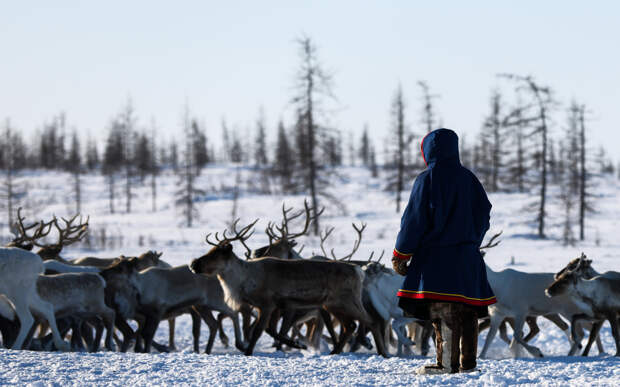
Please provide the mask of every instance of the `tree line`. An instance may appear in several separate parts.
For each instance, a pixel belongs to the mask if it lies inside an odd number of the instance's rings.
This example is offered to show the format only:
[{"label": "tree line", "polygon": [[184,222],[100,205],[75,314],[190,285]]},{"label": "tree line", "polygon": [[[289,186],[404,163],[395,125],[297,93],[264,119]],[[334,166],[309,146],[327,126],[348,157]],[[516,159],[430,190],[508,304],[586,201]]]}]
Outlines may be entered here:
[{"label": "tree line", "polygon": [[[394,193],[396,212],[402,211],[403,194],[410,188],[415,176],[425,168],[418,146],[424,135],[442,124],[436,105],[439,98],[425,81],[418,81],[419,109],[412,115],[402,86],[398,84],[389,105],[389,128],[379,151],[370,134],[372,129],[366,125],[358,139],[349,132],[330,126],[325,118],[330,113],[326,106],[335,101],[332,88],[332,75],[321,66],[315,44],[309,37],[302,37],[297,42],[299,58],[291,101],[295,114],[292,123],[278,122],[274,139],[270,142],[263,111],[259,112],[254,127],[243,132],[231,128],[224,119],[221,124],[221,146],[213,146],[214,130],[209,130],[185,106],[181,135],[167,141],[159,137],[154,123],[147,127],[140,123],[130,100],[107,122],[105,142],[100,144],[90,136],[80,136],[79,131],[67,128],[67,117],[62,113],[45,123],[29,143],[6,119],[0,144],[0,166],[5,176],[0,195],[6,209],[8,224],[12,224],[15,205],[25,194],[23,182],[16,178],[22,169],[64,170],[71,173],[76,212],[81,212],[81,176],[86,173],[100,173],[105,177],[109,213],[132,213],[133,186],[139,184],[151,186],[152,211],[157,211],[157,178],[162,170],[172,170],[179,178],[175,202],[182,213],[186,226],[191,227],[197,215],[196,198],[206,193],[195,183],[203,168],[211,163],[232,163],[253,167],[253,183],[261,193],[309,194],[314,209],[320,208],[320,201],[339,202],[329,189],[333,177],[338,175],[336,168],[343,165],[360,165],[369,169],[373,177],[382,179],[386,190]],[[489,109],[475,138],[460,137],[461,162],[477,174],[488,192],[527,192],[537,194],[531,209],[538,236],[544,239],[550,186],[559,186],[565,215],[564,243],[574,243],[572,224],[576,218],[579,229],[579,239],[584,240],[585,215],[593,209],[588,183],[593,174],[613,174],[615,168],[602,147],[594,152],[588,143],[588,110],[585,104],[573,100],[568,108],[562,108],[552,89],[529,76],[499,74],[499,86],[490,92]],[[565,115],[564,124],[554,124],[559,115]],[[119,197],[123,198],[123,208],[116,208]],[[320,227],[318,219],[313,226],[316,235]]]}]

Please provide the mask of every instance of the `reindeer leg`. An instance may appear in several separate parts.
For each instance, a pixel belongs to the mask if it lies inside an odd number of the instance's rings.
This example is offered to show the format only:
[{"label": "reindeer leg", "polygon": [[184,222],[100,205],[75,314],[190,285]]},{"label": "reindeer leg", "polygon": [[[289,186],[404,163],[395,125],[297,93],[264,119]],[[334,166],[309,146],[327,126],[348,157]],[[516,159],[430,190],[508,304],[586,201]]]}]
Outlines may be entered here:
[{"label": "reindeer leg", "polygon": [[481,332],[484,330],[489,328],[490,326],[490,319],[487,317],[485,317],[479,325],[479,332]]},{"label": "reindeer leg", "polygon": [[[595,340],[599,339],[599,333],[602,326],[604,322],[604,320],[596,320],[598,321],[594,321],[591,328],[589,337],[588,342],[583,352],[582,351],[582,356],[588,356],[588,354],[592,345]],[[600,350],[598,354],[602,353]]]},{"label": "reindeer leg", "polygon": [[[277,308],[272,312],[270,320],[266,328],[266,332],[274,339],[274,343],[271,345],[276,348],[276,350],[280,351],[283,349],[281,348],[282,344],[278,336],[277,331],[277,325],[279,320],[282,315],[282,310],[279,308]],[[289,311],[284,311],[287,312]]]},{"label": "reindeer leg", "polygon": [[279,333],[277,335],[280,342],[285,344],[290,347],[300,349],[308,349],[304,344],[299,343],[299,341],[288,337],[287,334],[295,322],[296,320],[296,311],[293,309],[285,312]]},{"label": "reindeer leg", "polygon": [[73,350],[82,351],[84,350],[84,347],[82,339],[82,333],[81,329],[82,323],[81,319],[75,318],[71,318],[71,327],[72,331],[71,344]]},{"label": "reindeer leg", "polygon": [[404,318],[403,317],[394,319],[392,323],[392,327],[396,334],[398,339],[398,349],[397,356],[402,356],[402,346],[411,346],[415,344],[407,337],[405,329],[405,325],[410,321],[410,318]]},{"label": "reindeer leg", "polygon": [[506,323],[510,323],[514,331],[514,319],[510,318],[505,318],[500,324],[499,328],[500,338],[508,344],[510,343],[510,339],[508,337]]},{"label": "reindeer leg", "polygon": [[616,354],[613,356],[619,357],[620,355],[620,335],[617,316],[615,312],[612,312],[605,315],[610,324],[613,337],[616,345],[616,350],[617,348]]},{"label": "reindeer leg", "polygon": [[[527,337],[526,335],[523,341],[528,342],[532,339],[540,332],[540,328],[537,324],[537,320],[536,316],[530,316],[526,317],[526,323],[527,323],[529,327],[529,331]],[[547,318],[557,324],[552,318],[555,318],[551,316],[558,316],[556,315],[550,315],[549,317],[545,316]],[[568,327],[567,325],[566,328]]]},{"label": "reindeer leg", "polygon": [[[104,344],[106,349],[110,351],[114,351],[113,338],[114,326],[115,316],[115,312],[112,308],[106,307],[102,313],[103,324],[104,324],[106,331],[106,335]],[[99,345],[99,341],[96,341],[96,344]]]},{"label": "reindeer leg", "polygon": [[274,308],[270,307],[266,307],[259,310],[259,315],[253,330],[252,335],[245,353],[246,356],[252,355],[255,345],[259,338],[262,334],[266,327],[269,321],[274,310]]},{"label": "reindeer leg", "polygon": [[249,341],[252,331],[251,333],[252,325],[253,325],[251,320],[252,314],[252,307],[246,304],[245,303],[241,310],[243,328],[243,332],[245,341]]},{"label": "reindeer leg", "polygon": [[[544,315],[543,317],[549,320],[554,323],[557,327],[563,331],[567,337],[572,348],[574,345],[574,341],[570,333],[569,325],[557,314],[550,314],[548,315]],[[539,330],[540,329],[538,329],[537,334]],[[581,341],[581,339],[578,340]]]},{"label": "reindeer leg", "polygon": [[[87,321],[82,322],[82,337],[85,343],[86,343],[86,347],[88,351],[93,352],[93,348],[95,347],[95,339],[99,340],[97,343],[97,348],[98,350],[100,340],[102,335],[103,331],[102,324],[98,318],[93,318],[92,321],[96,321],[94,323],[96,327],[95,337],[93,337],[93,326]],[[98,337],[98,339],[96,335],[102,333]]]},{"label": "reindeer leg", "polygon": [[213,316],[211,310],[201,305],[197,305],[193,307],[200,315],[209,328],[209,336],[207,344],[205,348],[205,353],[210,354],[217,334],[218,326],[217,320]]},{"label": "reindeer leg", "polygon": [[383,331],[381,328],[380,323],[373,323],[370,327],[372,332],[376,347],[377,353],[381,356],[385,358],[389,357],[385,347]]},{"label": "reindeer leg", "polygon": [[193,346],[194,352],[196,353],[200,353],[199,344],[200,337],[201,319],[200,314],[192,306],[189,311],[192,321]]},{"label": "reindeer leg", "polygon": [[217,319],[218,323],[218,329],[220,340],[226,349],[227,348],[229,347],[229,339],[225,332],[224,333],[223,325],[223,321],[227,316],[222,312],[221,311],[218,315]]},{"label": "reindeer leg", "polygon": [[481,358],[485,358],[489,348],[493,340],[497,333],[499,327],[503,320],[503,316],[496,314],[490,314],[490,326],[489,331],[486,338],[484,346],[479,356]]},{"label": "reindeer leg", "polygon": [[329,312],[322,308],[319,311],[322,319],[329,333],[331,338],[334,345],[338,342],[338,337],[335,331],[333,326],[333,322],[331,316]]},{"label": "reindeer leg", "polygon": [[52,304],[44,301],[35,293],[34,297],[31,298],[31,308],[37,312],[45,318],[48,322],[52,331],[52,333],[54,344],[59,350],[64,351],[68,351],[70,348],[69,344],[62,340],[60,333],[57,326],[53,308]]},{"label": "reindeer leg", "polygon": [[176,318],[173,317],[168,319],[169,337],[169,346],[168,346],[170,351],[176,351],[175,340],[175,328]]},{"label": "reindeer leg", "polygon": [[525,316],[521,315],[517,315],[515,318],[515,328],[512,340],[510,346],[515,352],[515,356],[517,353],[518,345],[523,346],[532,356],[537,357],[543,357],[542,352],[536,347],[530,345],[525,342],[522,337],[522,333],[523,327],[525,323]]},{"label": "reindeer leg", "polygon": [[332,351],[330,354],[338,354],[342,352],[344,345],[348,342],[352,335],[356,327],[356,325],[351,318],[349,318],[341,314],[334,314],[340,322],[342,331],[338,341],[336,342]]},{"label": "reindeer leg", "polygon": [[574,355],[577,351],[582,348],[581,342],[583,338],[583,332],[580,327],[580,320],[585,319],[589,319],[588,315],[582,314],[576,314],[571,317],[569,341],[571,343],[571,347],[568,354],[570,356]]},{"label": "reindeer leg", "polygon": [[117,314],[115,317],[115,323],[116,327],[120,330],[123,335],[123,339],[120,351],[125,353],[129,348],[131,341],[136,334],[131,327],[124,318]]},{"label": "reindeer leg", "polygon": [[144,325],[142,329],[142,336],[144,340],[144,353],[150,353],[154,335],[160,322],[162,318],[162,313],[152,312],[144,315],[145,319]]}]

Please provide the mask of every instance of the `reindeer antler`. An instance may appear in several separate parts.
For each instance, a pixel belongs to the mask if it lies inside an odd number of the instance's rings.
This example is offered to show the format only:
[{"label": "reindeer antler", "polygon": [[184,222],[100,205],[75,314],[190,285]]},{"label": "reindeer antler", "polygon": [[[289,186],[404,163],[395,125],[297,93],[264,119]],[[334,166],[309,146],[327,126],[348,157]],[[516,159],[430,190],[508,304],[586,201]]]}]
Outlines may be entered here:
[{"label": "reindeer antler", "polygon": [[345,261],[350,260],[355,253],[359,248],[362,238],[362,234],[365,229],[367,226],[367,224],[362,222],[360,227],[357,227],[353,222],[352,225],[358,236],[357,240],[354,243],[351,253],[341,258],[336,258],[334,251],[334,249],[331,249],[331,253],[332,257],[334,260]]},{"label": "reindeer antler", "polygon": [[332,227],[327,227],[325,230],[320,232],[320,246],[324,256],[328,258],[328,255],[324,247],[324,243],[334,230],[336,228]]},{"label": "reindeer antler", "polygon": [[[274,223],[270,222],[265,230],[271,242],[273,240],[281,240],[294,239],[304,235],[308,232],[310,224],[322,214],[325,208],[323,208],[314,214],[311,212],[315,212],[315,208],[309,206],[307,200],[304,200],[304,209],[297,212],[292,215],[289,215],[293,209],[292,207],[286,208],[285,203],[282,206],[282,221],[279,227]],[[289,222],[300,217],[300,216],[305,214],[305,220],[303,228],[301,232],[293,233],[289,233]]]},{"label": "reindeer antler", "polygon": [[[16,237],[12,242],[14,245],[25,243],[23,242],[28,242],[40,247],[44,247],[44,245],[39,244],[36,240],[43,238],[49,234],[53,221],[47,222],[39,221],[25,227],[23,223],[25,219],[21,214],[21,206],[17,211],[17,221],[13,225],[13,232]],[[28,235],[28,231],[36,227],[32,235]]]},{"label": "reindeer antler", "polygon": [[233,222],[232,227],[232,232],[236,235],[229,237],[227,235],[228,230],[226,228],[222,233],[222,237],[221,239],[218,232],[215,233],[215,238],[216,242],[212,242],[210,239],[211,233],[207,234],[205,238],[206,242],[211,245],[215,246],[219,246],[235,241],[239,240],[248,251],[245,255],[249,257],[251,253],[251,249],[247,245],[245,241],[251,237],[255,233],[252,229],[259,219],[258,218],[240,230],[237,230],[237,226],[240,220],[239,218]]},{"label": "reindeer antler", "polygon": [[494,243],[495,239],[497,239],[503,232],[503,230],[498,233],[492,236],[490,240],[488,241],[486,245],[480,247],[479,249],[482,250],[492,248],[498,245],[501,241],[502,240],[498,240],[498,241]]},{"label": "reindeer antler", "polygon": [[367,261],[367,262],[371,263],[374,262],[379,263],[383,257],[385,253],[385,249],[384,251],[383,249],[379,257],[376,261],[373,261],[373,257],[375,253],[375,251],[372,251]]},{"label": "reindeer antler", "polygon": [[62,246],[67,246],[74,243],[79,241],[85,236],[88,231],[89,219],[89,215],[84,223],[80,214],[79,224],[75,225],[73,223],[77,218],[79,214],[75,214],[72,218],[68,220],[62,217],[61,218],[64,223],[64,227],[61,227],[57,218],[54,215],[53,223],[58,232],[59,236],[57,245]]}]

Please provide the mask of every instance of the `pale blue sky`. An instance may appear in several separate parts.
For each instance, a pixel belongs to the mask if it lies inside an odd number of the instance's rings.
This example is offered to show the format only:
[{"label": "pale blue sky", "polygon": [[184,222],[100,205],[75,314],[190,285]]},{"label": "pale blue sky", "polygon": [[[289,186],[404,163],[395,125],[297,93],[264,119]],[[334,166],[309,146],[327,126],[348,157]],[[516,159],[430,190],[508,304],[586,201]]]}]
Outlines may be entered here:
[{"label": "pale blue sky", "polygon": [[[304,33],[316,41],[323,64],[334,73],[335,112],[330,119],[333,125],[358,133],[367,121],[376,140],[382,139],[389,124],[389,102],[399,81],[403,84],[411,126],[419,126],[420,92],[416,82],[424,78],[438,95],[437,106],[444,125],[473,136],[488,110],[489,91],[499,83],[494,75],[499,72],[530,74],[555,89],[564,109],[574,96],[594,110],[590,124],[593,143],[604,143],[616,160],[620,160],[620,3],[616,1],[351,1],[167,1],[0,1],[0,117],[11,117],[14,126],[29,133],[61,110],[67,111],[69,125],[102,136],[110,118],[131,95],[142,125],[148,125],[153,117],[162,132],[170,136],[179,128],[183,102],[187,100],[193,113],[206,123],[208,131],[220,140],[220,121],[224,116],[231,126],[242,129],[253,124],[262,105],[272,132],[279,117],[290,117],[291,86],[298,58],[294,39]],[[555,133],[559,133],[564,123],[564,113],[556,114]]]}]

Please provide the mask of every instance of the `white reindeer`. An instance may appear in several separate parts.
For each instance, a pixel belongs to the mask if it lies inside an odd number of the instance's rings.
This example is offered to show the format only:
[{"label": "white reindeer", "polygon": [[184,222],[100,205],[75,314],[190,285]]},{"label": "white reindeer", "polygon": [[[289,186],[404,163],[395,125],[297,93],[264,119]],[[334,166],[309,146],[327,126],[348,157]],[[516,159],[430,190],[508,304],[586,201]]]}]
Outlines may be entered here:
[{"label": "white reindeer", "polygon": [[552,299],[559,297],[570,297],[579,307],[582,313],[597,320],[594,327],[592,334],[597,334],[604,320],[609,320],[617,351],[615,356],[620,356],[620,337],[618,317],[620,310],[620,273],[614,272],[607,272],[590,279],[586,278],[586,272],[589,265],[583,254],[576,267],[571,270],[568,266],[544,292]]},{"label": "white reindeer", "polygon": [[[515,323],[513,337],[510,347],[514,355],[518,356],[518,345],[523,346],[532,356],[543,357],[542,352],[536,347],[528,344],[523,338],[522,330],[527,316],[541,316],[558,314],[571,321],[573,316],[581,313],[580,309],[569,296],[561,296],[553,298],[545,297],[545,290],[554,280],[554,273],[527,273],[509,269],[497,272],[486,266],[488,280],[498,300],[496,304],[489,306],[489,312],[491,325],[483,348],[480,354],[481,359],[485,357],[502,321],[507,318],[513,318]],[[571,353],[578,348],[576,341],[572,339],[570,332],[567,328],[564,332],[571,344]]]},{"label": "white reindeer", "polygon": [[[419,320],[409,317],[405,317],[403,311],[398,305],[398,298],[396,295],[403,282],[403,277],[392,270],[388,269],[377,263],[372,263],[367,265],[363,269],[366,274],[364,285],[365,291],[368,295],[372,305],[380,316],[386,321],[393,319],[392,327],[396,333],[398,339],[397,356],[402,356],[403,349],[414,344],[407,335],[406,326]],[[415,345],[419,353],[423,354],[424,350],[422,340],[416,340]]]},{"label": "white reindeer", "polygon": [[20,327],[18,335],[12,347],[14,349],[21,349],[34,320],[31,311],[45,318],[48,322],[52,330],[54,343],[59,350],[69,350],[69,345],[61,339],[55,319],[53,306],[49,303],[42,300],[37,291],[37,277],[44,272],[43,260],[36,254],[18,248],[0,247],[0,294],[5,296],[11,303],[20,322]]}]

